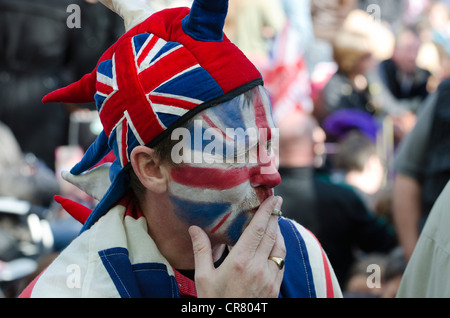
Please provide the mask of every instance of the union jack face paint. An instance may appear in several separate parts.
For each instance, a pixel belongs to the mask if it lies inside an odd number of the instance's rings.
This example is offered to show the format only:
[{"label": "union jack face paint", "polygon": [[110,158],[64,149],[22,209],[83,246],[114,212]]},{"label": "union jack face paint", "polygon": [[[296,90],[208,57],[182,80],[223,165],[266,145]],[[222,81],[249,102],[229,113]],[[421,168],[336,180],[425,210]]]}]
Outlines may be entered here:
[{"label": "union jack face paint", "polygon": [[177,128],[172,135],[172,139],[180,141],[173,147],[172,160],[180,165],[171,169],[171,180],[169,184],[170,199],[174,206],[174,214],[190,225],[198,225],[208,232],[210,236],[220,242],[231,244],[235,243],[259,206],[267,198],[273,195],[273,188],[279,184],[281,180],[276,167],[276,152],[272,147],[278,142],[278,130],[273,123],[269,99],[263,87],[257,87],[237,97],[228,102],[212,107],[195,116],[185,128]]}]

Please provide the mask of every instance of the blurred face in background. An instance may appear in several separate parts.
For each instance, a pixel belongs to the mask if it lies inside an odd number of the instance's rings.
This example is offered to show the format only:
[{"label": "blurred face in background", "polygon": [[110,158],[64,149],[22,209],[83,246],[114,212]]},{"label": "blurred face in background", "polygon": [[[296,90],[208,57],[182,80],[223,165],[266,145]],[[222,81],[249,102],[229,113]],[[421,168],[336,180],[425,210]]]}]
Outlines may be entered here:
[{"label": "blurred face in background", "polygon": [[413,32],[409,30],[403,30],[398,36],[396,45],[393,56],[393,60],[401,71],[409,75],[414,73],[417,68],[416,62],[419,50],[421,45],[421,41],[418,35]]}]

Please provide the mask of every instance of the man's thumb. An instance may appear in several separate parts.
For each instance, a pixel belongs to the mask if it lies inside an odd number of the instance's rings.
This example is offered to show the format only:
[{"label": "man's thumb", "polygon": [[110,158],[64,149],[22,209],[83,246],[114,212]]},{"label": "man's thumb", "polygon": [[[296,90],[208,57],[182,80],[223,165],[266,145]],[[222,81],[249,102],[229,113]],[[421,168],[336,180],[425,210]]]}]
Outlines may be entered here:
[{"label": "man's thumb", "polygon": [[189,229],[189,233],[191,237],[195,262],[195,266],[196,272],[199,270],[209,270],[214,268],[212,256],[211,244],[209,239],[206,233],[202,229],[197,226],[191,226]]}]

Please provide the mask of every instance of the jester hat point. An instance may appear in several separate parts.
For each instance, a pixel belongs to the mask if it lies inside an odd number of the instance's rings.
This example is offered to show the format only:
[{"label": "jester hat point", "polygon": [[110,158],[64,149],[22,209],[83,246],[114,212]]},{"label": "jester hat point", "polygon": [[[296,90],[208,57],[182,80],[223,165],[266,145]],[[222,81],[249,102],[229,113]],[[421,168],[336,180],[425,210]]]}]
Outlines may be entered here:
[{"label": "jester hat point", "polygon": [[116,158],[109,170],[110,185],[94,210],[84,224],[82,231],[86,230],[111,208],[129,189],[129,159],[132,149],[140,144],[153,147],[178,127],[204,109],[229,100],[262,83],[261,74],[239,49],[222,33],[228,8],[228,0],[195,0],[190,8],[180,8],[166,9],[155,13],[140,0],[101,0],[101,2],[123,18],[127,32],[102,55],[93,71],[74,83],[50,93],[43,98],[43,103],[52,102],[77,103],[95,102],[104,129],[86,152],[83,159],[69,171],[75,176],[85,174],[101,161],[110,151],[114,152]]}]

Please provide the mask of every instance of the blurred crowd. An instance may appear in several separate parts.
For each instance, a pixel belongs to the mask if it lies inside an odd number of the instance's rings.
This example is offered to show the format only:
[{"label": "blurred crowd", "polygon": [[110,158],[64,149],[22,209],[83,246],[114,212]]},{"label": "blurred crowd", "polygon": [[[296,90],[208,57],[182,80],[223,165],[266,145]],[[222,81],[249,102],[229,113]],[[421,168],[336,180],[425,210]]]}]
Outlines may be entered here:
[{"label": "blurred crowd", "polygon": [[[446,105],[450,104],[448,79],[450,75],[450,0],[352,0],[336,1],[314,0],[230,0],[225,33],[254,63],[264,76],[266,88],[272,99],[273,115],[280,130],[279,164],[282,183],[274,191],[284,198],[283,215],[299,222],[315,234],[323,246],[335,270],[345,297],[394,297],[405,269],[431,208],[450,177],[448,149],[450,135]],[[14,198],[44,208],[55,238],[53,252],[58,253],[77,233],[80,227],[52,199],[57,194],[93,207],[96,203],[60,178],[60,171],[71,169],[100,131],[94,104],[41,104],[42,96],[74,81],[94,68],[99,57],[124,31],[122,20],[95,0],[0,0],[0,197]],[[173,6],[191,6],[191,0],[144,0],[156,11]],[[79,6],[80,27],[69,27],[67,20],[73,12],[66,10],[71,3]],[[0,227],[0,234],[15,238],[11,229]],[[0,243],[0,253],[11,248]],[[0,205],[0,212],[8,214],[8,208]],[[0,262],[12,261],[0,255]]]}]

